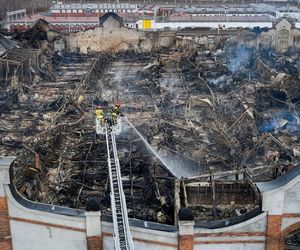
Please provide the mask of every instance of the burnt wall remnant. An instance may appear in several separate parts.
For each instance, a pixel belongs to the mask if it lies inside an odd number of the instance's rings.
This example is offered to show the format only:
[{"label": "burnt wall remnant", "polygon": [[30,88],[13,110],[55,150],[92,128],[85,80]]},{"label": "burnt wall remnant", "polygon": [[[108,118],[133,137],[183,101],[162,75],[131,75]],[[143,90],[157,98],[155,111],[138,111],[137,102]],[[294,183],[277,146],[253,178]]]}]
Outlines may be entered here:
[{"label": "burnt wall remnant", "polygon": [[[258,46],[258,37],[251,31],[242,31],[219,38],[220,34],[206,34],[210,39],[190,40],[176,37],[176,32],[147,33],[124,28],[121,22],[113,16],[108,16],[98,28],[72,34],[59,34],[47,29],[47,24],[42,22],[39,27],[17,37],[25,45],[9,49],[0,58],[1,98],[0,102],[1,118],[1,155],[17,155],[13,168],[15,172],[14,181],[20,193],[30,200],[76,208],[84,208],[88,200],[97,199],[102,215],[111,215],[105,142],[104,138],[95,135],[94,120],[94,110],[97,105],[105,106],[108,111],[115,102],[120,102],[125,116],[141,134],[142,138],[124,121],[123,133],[117,138],[125,194],[130,217],[165,224],[177,224],[179,208],[190,208],[197,223],[237,218],[254,210],[260,212],[260,196],[254,183],[258,181],[270,181],[290,171],[299,163],[299,75],[298,54],[293,54],[293,45],[283,39],[273,44],[283,46],[281,50]],[[159,158],[144,144],[143,139],[148,142]],[[283,20],[281,25],[289,25]],[[283,31],[283,38],[287,38]]]}]

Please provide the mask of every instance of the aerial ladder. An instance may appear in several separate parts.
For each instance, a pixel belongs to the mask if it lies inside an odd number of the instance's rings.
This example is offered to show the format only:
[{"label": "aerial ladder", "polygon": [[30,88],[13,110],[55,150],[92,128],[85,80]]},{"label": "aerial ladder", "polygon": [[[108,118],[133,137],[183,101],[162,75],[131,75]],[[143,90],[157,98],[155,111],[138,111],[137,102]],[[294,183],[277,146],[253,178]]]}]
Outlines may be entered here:
[{"label": "aerial ladder", "polygon": [[113,125],[110,120],[105,120],[105,122],[101,124],[99,120],[96,118],[96,134],[102,134],[106,136],[107,154],[107,158],[111,191],[110,195],[111,199],[111,206],[113,219],[114,231],[114,240],[115,250],[134,250],[132,237],[130,232],[127,209],[125,197],[123,190],[120,167],[117,148],[115,135],[121,133],[121,119],[122,118],[118,117],[117,123]]}]

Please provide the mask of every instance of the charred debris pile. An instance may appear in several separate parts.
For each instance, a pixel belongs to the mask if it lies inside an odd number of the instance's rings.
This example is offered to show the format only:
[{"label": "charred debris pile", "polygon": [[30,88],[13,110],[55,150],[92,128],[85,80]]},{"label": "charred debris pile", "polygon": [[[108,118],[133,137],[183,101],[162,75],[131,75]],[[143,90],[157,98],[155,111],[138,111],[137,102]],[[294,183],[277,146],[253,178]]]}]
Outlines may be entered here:
[{"label": "charred debris pile", "polygon": [[109,184],[106,160],[105,138],[95,135],[94,112],[95,106],[105,102],[111,105],[118,100],[122,105],[122,111],[164,160],[159,160],[149,151],[140,138],[127,124],[123,123],[123,132],[117,139],[125,194],[130,217],[173,224],[174,216],[181,206],[192,207],[196,220],[204,221],[233,217],[259,206],[259,199],[254,182],[273,179],[298,164],[300,154],[299,141],[300,122],[299,117],[299,65],[293,56],[281,56],[228,43],[217,50],[167,51],[150,54],[133,53],[81,55],[77,54],[55,54],[34,49],[13,49],[0,58],[1,80],[0,120],[1,155],[17,155],[14,165],[15,184],[22,195],[31,200],[72,207],[83,208],[89,198],[95,197],[100,201],[102,214],[110,214]]}]

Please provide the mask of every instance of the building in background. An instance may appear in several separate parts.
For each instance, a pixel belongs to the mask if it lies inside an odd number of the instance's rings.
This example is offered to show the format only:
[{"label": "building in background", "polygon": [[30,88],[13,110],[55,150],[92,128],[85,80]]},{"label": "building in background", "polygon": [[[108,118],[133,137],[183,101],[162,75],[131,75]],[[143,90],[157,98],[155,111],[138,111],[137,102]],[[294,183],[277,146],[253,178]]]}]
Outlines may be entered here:
[{"label": "building in background", "polygon": [[300,9],[296,7],[286,7],[276,8],[275,6],[267,4],[249,4],[243,5],[225,4],[219,5],[215,4],[175,5],[172,6],[147,4],[140,5],[136,4],[124,3],[116,4],[112,3],[92,4],[69,4],[55,3],[50,9],[49,15],[25,15],[23,10],[11,12],[11,18],[7,19],[11,30],[23,31],[29,29],[38,19],[43,19],[49,23],[51,29],[58,31],[73,32],[81,31],[99,26],[99,18],[106,13],[116,13],[122,18],[125,26],[129,28],[133,28],[145,30],[161,30],[166,29],[175,30],[187,28],[202,28],[219,29],[242,28],[271,28],[276,20],[285,17],[292,19],[295,23],[296,27],[300,26],[298,22],[300,19]]}]

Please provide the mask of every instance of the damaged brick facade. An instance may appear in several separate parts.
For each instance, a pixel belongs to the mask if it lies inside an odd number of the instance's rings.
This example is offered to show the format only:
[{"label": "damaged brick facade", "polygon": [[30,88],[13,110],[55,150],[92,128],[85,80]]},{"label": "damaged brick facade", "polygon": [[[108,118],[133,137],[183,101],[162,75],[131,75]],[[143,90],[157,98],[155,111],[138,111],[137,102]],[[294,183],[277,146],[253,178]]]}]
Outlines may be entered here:
[{"label": "damaged brick facade", "polygon": [[9,213],[8,212],[7,198],[2,196],[1,198],[0,196],[0,249],[3,250],[12,250],[12,243],[10,227]]},{"label": "damaged brick facade", "polygon": [[281,249],[280,245],[281,235],[281,230],[282,216],[280,215],[268,215],[267,218],[267,229],[266,236],[267,234],[266,245],[267,246],[266,249],[269,250],[279,250]]},{"label": "damaged brick facade", "polygon": [[[166,245],[174,249],[186,250],[199,249],[203,246],[209,246],[222,247],[222,249],[231,249],[231,245],[255,245],[257,249],[280,250],[284,250],[284,237],[290,233],[300,228],[300,197],[298,194],[294,195],[293,190],[299,188],[300,182],[299,168],[295,168],[284,178],[282,184],[278,178],[276,184],[268,183],[258,184],[263,197],[262,206],[263,213],[253,218],[236,225],[217,229],[206,229],[194,227],[194,221],[179,221],[178,227],[179,231],[175,233],[152,230],[135,227],[131,228],[136,248],[141,249],[144,247],[152,247],[156,249],[165,249]],[[1,222],[0,229],[1,236],[0,241],[1,249],[24,249],[29,250],[32,245],[39,246],[44,249],[53,249],[54,245],[49,246],[45,244],[51,237],[51,243],[55,242],[55,237],[60,243],[63,236],[64,243],[68,249],[75,249],[74,246],[83,246],[79,249],[98,250],[107,249],[112,244],[111,223],[100,223],[100,212],[86,212],[86,220],[81,217],[74,218],[37,210],[25,208],[15,200],[11,193],[8,175],[9,166],[12,160],[8,160],[0,164],[1,180],[0,217]],[[39,237],[35,237],[31,232],[38,232]],[[29,232],[24,235],[24,231]],[[286,201],[281,204],[280,201]],[[178,241],[175,244],[176,237]],[[14,248],[11,247],[13,242]],[[10,231],[12,227],[12,234]]]},{"label": "damaged brick facade", "polygon": [[90,250],[103,250],[103,241],[101,236],[90,236],[92,237],[87,237],[87,249]]}]

